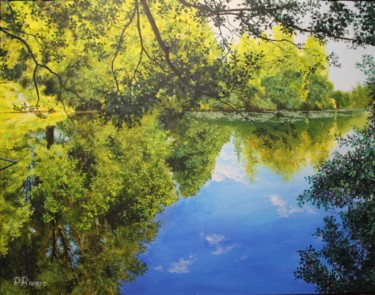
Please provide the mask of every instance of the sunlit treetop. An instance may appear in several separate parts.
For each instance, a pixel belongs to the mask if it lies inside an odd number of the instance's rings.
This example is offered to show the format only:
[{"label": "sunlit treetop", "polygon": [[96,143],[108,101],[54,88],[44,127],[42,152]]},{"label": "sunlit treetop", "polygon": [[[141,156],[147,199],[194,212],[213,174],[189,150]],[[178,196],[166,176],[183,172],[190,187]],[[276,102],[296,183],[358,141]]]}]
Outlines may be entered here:
[{"label": "sunlit treetop", "polygon": [[[204,96],[220,101],[229,95],[227,89],[235,89],[237,79],[233,80],[225,69],[231,49],[228,34],[232,36],[245,34],[269,42],[288,42],[292,50],[303,49],[301,44],[297,44],[285,37],[298,32],[309,34],[323,42],[330,38],[350,42],[355,45],[374,44],[372,15],[374,11],[374,4],[370,2],[355,2],[351,7],[345,2],[331,1],[327,4],[323,1],[212,1],[175,0],[159,1],[86,1],[54,1],[34,2],[28,1],[2,2],[0,29],[2,41],[0,56],[3,70],[1,76],[1,82],[18,81],[24,88],[34,90],[28,93],[27,101],[39,108],[46,97],[54,97],[58,103],[71,105],[77,109],[97,109],[117,124],[136,121],[154,105],[175,96],[183,108],[193,108]],[[277,25],[282,25],[280,34],[266,33]]]}]

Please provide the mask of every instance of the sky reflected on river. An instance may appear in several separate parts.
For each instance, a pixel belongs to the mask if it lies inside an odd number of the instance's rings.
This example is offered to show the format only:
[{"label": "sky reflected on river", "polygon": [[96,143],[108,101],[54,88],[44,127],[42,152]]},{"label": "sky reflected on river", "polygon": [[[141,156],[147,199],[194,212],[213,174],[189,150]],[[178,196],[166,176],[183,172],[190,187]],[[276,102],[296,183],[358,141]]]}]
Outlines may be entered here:
[{"label": "sky reflected on river", "polygon": [[159,216],[161,227],[159,234],[154,243],[150,244],[148,252],[141,257],[149,265],[149,271],[142,277],[137,278],[135,283],[123,286],[123,291],[129,294],[233,294],[314,292],[314,286],[295,280],[293,273],[298,264],[299,258],[296,251],[310,244],[317,246],[321,242],[311,235],[320,223],[325,214],[310,206],[299,207],[296,200],[297,196],[307,185],[304,177],[314,172],[311,166],[303,168],[288,182],[262,165],[258,165],[255,179],[251,182],[246,174],[244,161],[236,155],[234,145],[232,141],[224,145],[217,160],[211,180],[207,182],[196,196],[186,199],[182,198]]}]

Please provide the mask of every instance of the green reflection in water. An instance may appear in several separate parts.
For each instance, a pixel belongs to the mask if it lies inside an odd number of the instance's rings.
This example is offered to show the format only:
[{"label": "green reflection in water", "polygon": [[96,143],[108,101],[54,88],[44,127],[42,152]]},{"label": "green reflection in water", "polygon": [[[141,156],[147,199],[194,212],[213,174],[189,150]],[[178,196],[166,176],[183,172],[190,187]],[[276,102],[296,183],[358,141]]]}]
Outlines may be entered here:
[{"label": "green reflection in water", "polygon": [[329,112],[323,112],[320,117],[318,113],[313,116],[306,116],[300,113],[296,117],[280,118],[276,116],[272,118],[264,119],[261,117],[253,118],[254,122],[246,123],[240,120],[233,120],[233,116],[229,115],[218,118],[212,119],[216,115],[208,114],[193,114],[193,117],[204,122],[209,121],[224,132],[224,130],[230,129],[232,134],[238,157],[246,162],[246,172],[251,181],[257,173],[256,167],[261,164],[269,168],[277,174],[282,175],[285,180],[289,180],[302,168],[309,164],[316,166],[323,161],[327,160],[331,151],[335,146],[335,136],[341,134],[345,134],[351,130],[353,126],[362,127],[366,123],[367,117],[367,113],[360,111],[348,111],[343,113]]},{"label": "green reflection in water", "polygon": [[319,166],[317,173],[309,178],[310,188],[304,191],[298,198],[299,202],[303,204],[307,202],[333,210],[330,212],[331,216],[325,217],[323,227],[317,229],[315,235],[319,237],[323,243],[322,247],[317,249],[311,246],[299,251],[300,257],[300,264],[295,273],[295,277],[316,285],[318,293],[373,293],[375,289],[375,253],[374,249],[375,233],[375,202],[374,198],[375,176],[375,118],[373,110],[366,128],[357,130],[350,136],[344,139],[340,139],[340,144],[348,148],[347,153],[336,153],[330,160]]},{"label": "green reflection in water", "polygon": [[200,188],[210,179],[215,165],[215,161],[223,145],[230,140],[231,130],[228,126],[220,126],[207,122],[203,122],[185,118],[175,123],[173,129],[171,130],[174,141],[173,152],[168,160],[176,180],[179,184],[179,189],[182,196],[186,197],[194,195],[199,192]]},{"label": "green reflection in water", "polygon": [[[28,115],[1,115],[0,147],[1,156],[18,160],[18,164],[0,172],[0,240],[1,288],[12,294],[22,293],[27,289],[30,293],[45,292],[79,293],[88,294],[117,293],[119,281],[131,281],[146,271],[147,267],[138,258],[146,249],[146,245],[156,237],[159,225],[155,220],[155,215],[177,200],[176,182],[182,196],[195,195],[212,175],[216,159],[222,147],[232,137],[235,143],[239,158],[246,162],[246,170],[250,180],[255,177],[257,164],[265,165],[286,179],[290,179],[301,168],[309,163],[316,164],[328,158],[330,151],[334,145],[334,134],[348,132],[352,125],[364,123],[366,116],[363,112],[348,115],[298,119],[291,123],[272,120],[260,121],[255,124],[221,119],[215,120],[203,115],[188,116],[184,118],[164,118],[164,127],[153,117],[144,118],[141,127],[117,129],[110,124],[104,125],[93,115],[82,116],[73,120],[62,120],[62,115],[55,114],[44,121]],[[47,286],[29,287],[24,289],[14,285],[13,278],[26,276],[30,281],[47,282]],[[54,143],[47,143],[45,133],[47,126],[56,126]]]},{"label": "green reflection in water", "polygon": [[[31,281],[47,282],[47,286],[29,287],[30,292],[41,289],[45,292],[79,293],[90,294],[117,293],[118,280],[131,281],[146,270],[146,266],[138,259],[139,254],[145,251],[145,244],[153,240],[158,232],[158,224],[152,220],[164,207],[176,201],[177,197],[171,173],[166,164],[166,159],[170,151],[170,144],[164,131],[154,122],[145,120],[143,125],[135,128],[118,130],[111,125],[100,125],[95,118],[85,117],[72,122],[66,121],[59,124],[64,136],[49,148],[44,138],[39,136],[45,126],[33,127],[34,123],[23,128],[23,132],[15,130],[11,139],[13,147],[19,147],[16,154],[8,153],[20,160],[19,164],[1,172],[1,209],[2,222],[1,241],[1,288],[12,293],[21,292],[20,286],[13,286],[13,278],[25,276]],[[24,183],[29,175],[34,178],[29,199],[25,198]],[[31,148],[36,155],[31,159]]]}]

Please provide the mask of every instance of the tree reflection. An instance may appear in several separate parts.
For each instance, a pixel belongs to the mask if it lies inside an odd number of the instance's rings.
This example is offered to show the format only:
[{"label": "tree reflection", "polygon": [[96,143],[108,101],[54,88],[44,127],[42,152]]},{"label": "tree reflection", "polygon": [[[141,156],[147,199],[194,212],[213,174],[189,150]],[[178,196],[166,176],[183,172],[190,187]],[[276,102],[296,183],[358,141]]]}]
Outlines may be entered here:
[{"label": "tree reflection", "polygon": [[[165,208],[177,200],[176,181],[182,196],[190,196],[196,194],[211,176],[221,147],[232,138],[238,155],[246,160],[248,176],[254,177],[257,165],[261,164],[288,178],[309,162],[315,163],[327,158],[333,143],[332,133],[340,132],[344,133],[358,117],[343,120],[327,119],[298,121],[292,125],[278,126],[274,123],[258,124],[218,122],[213,120],[176,117],[165,125],[165,131],[154,117],[145,117],[139,126],[118,129],[111,124],[101,124],[94,114],[59,122],[59,116],[35,123],[35,118],[27,116],[18,121],[4,115],[2,124],[7,124],[12,130],[11,134],[0,131],[0,143],[3,156],[18,160],[18,164],[1,171],[0,194],[0,287],[11,294],[28,293],[39,293],[40,287],[30,286],[26,289],[14,285],[13,278],[24,276],[33,281],[47,282],[42,291],[54,293],[57,289],[63,293],[104,294],[118,293],[118,283],[132,281],[147,270],[147,266],[138,258],[145,250],[145,245],[156,238],[159,226],[154,217]],[[45,140],[47,126],[55,126],[55,137]]]},{"label": "tree reflection", "polygon": [[[174,183],[165,159],[170,154],[170,146],[165,133],[154,121],[145,119],[142,125],[129,129],[117,129],[110,124],[102,125],[92,118],[83,118],[72,123],[66,122],[59,125],[65,138],[48,147],[47,142],[24,131],[23,137],[28,137],[35,153],[32,167],[27,170],[27,161],[31,161],[30,156],[20,163],[27,172],[21,175],[14,169],[3,171],[2,175],[7,181],[3,183],[1,210],[5,228],[10,224],[14,228],[2,233],[1,284],[2,289],[16,294],[25,290],[19,286],[13,286],[13,278],[24,276],[33,281],[47,282],[47,286],[43,287],[43,291],[70,293],[97,294],[118,294],[118,284],[122,281],[131,281],[146,271],[146,265],[139,259],[139,255],[145,251],[145,245],[154,239],[158,231],[158,223],[154,221],[156,214],[177,199]],[[35,178],[30,194],[30,199],[26,199],[21,187],[28,174]],[[38,291],[38,287],[27,287],[32,294]]]},{"label": "tree reflection", "polygon": [[229,141],[231,133],[230,128],[219,126],[205,122],[194,120],[189,120],[185,118],[173,124],[175,127],[172,131],[175,141],[172,155],[169,157],[168,162],[172,168],[175,178],[179,185],[179,190],[182,196],[186,197],[194,195],[199,192],[200,188],[211,178],[213,170],[215,166],[215,161],[218,156],[221,149],[224,144]]},{"label": "tree reflection", "polygon": [[32,148],[39,142],[39,134],[42,134],[47,126],[55,123],[65,117],[65,114],[55,114],[45,119],[36,118],[33,114],[22,115],[16,114],[1,114],[0,119],[0,125],[6,128],[0,128],[0,149],[2,157],[13,159],[18,163],[0,172],[0,255],[5,255],[8,251],[8,244],[21,235],[21,230],[24,223],[28,220],[31,213],[30,205],[23,196],[25,188],[25,182],[28,178],[30,170],[30,164],[32,160]]},{"label": "tree reflection", "polygon": [[308,283],[316,284],[318,293],[337,293],[375,292],[375,273],[374,269],[375,261],[375,254],[373,241],[375,240],[375,220],[373,212],[375,205],[374,201],[370,201],[362,204],[356,208],[340,214],[341,223],[335,216],[329,216],[324,219],[324,227],[317,230],[315,235],[323,241],[323,246],[319,251],[311,246],[304,250],[299,250],[300,258],[300,265],[295,274],[296,278],[302,279]]},{"label": "tree reflection", "polygon": [[330,152],[335,145],[335,134],[348,133],[353,125],[363,125],[365,119],[365,115],[352,115],[354,116],[337,117],[332,116],[325,118],[310,118],[294,120],[287,120],[280,125],[280,121],[270,121],[256,126],[240,125],[235,127],[235,141],[238,146],[242,146],[243,155],[246,163],[246,172],[250,179],[253,180],[257,172],[256,167],[261,164],[267,167],[277,174],[282,176],[285,180],[289,180],[302,168],[310,164],[315,166],[328,158]]},{"label": "tree reflection", "polygon": [[322,293],[375,292],[375,249],[374,245],[375,235],[375,217],[374,213],[375,203],[374,197],[375,177],[375,125],[374,110],[372,110],[368,126],[362,130],[358,130],[350,136],[340,141],[349,151],[343,154],[337,153],[328,161],[320,165],[316,174],[308,178],[311,185],[299,198],[300,203],[310,202],[320,207],[335,209],[341,209],[337,216],[329,216],[324,219],[324,227],[317,230],[315,235],[322,239],[323,244],[322,248],[317,250],[311,246],[304,250],[299,251],[300,257],[300,265],[295,274],[296,278],[302,279],[309,283],[317,284],[317,290]]}]

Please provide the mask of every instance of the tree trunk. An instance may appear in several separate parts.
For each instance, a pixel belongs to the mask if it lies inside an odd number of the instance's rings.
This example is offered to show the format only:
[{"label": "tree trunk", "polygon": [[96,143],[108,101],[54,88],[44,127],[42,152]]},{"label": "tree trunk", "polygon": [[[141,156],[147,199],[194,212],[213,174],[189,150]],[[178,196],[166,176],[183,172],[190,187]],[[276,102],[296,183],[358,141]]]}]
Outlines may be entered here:
[{"label": "tree trunk", "polygon": [[46,129],[45,133],[47,142],[47,148],[50,149],[50,148],[54,143],[54,134],[55,126],[47,126]]}]

